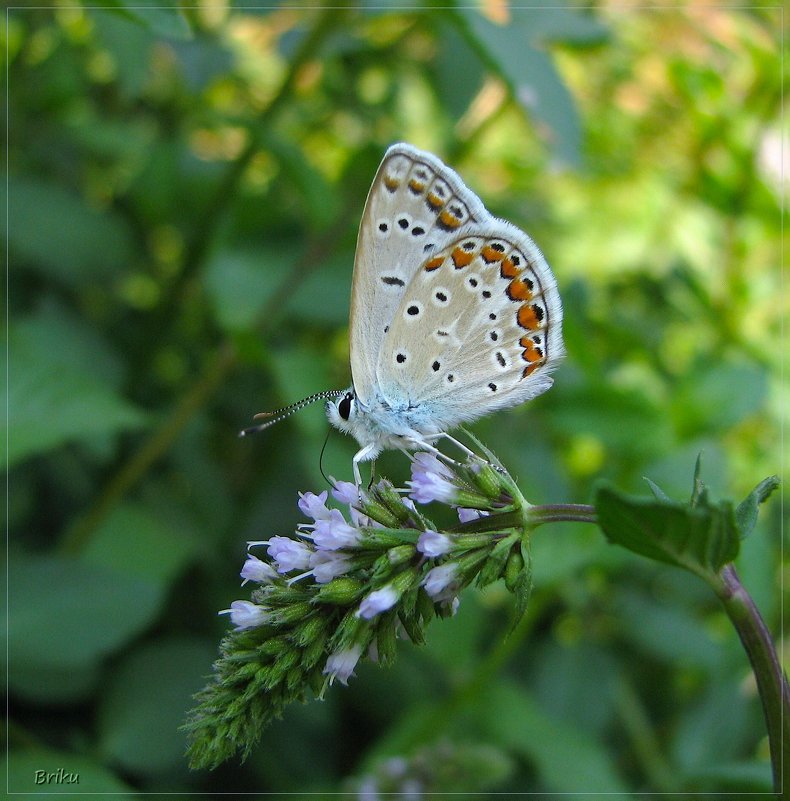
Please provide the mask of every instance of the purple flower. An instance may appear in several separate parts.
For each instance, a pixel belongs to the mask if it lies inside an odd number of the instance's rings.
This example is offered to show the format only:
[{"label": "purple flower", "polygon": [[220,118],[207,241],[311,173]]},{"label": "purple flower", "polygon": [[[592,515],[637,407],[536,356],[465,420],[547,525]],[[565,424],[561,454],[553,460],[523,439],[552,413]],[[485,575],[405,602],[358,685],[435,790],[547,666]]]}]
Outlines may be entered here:
[{"label": "purple flower", "polygon": [[410,496],[416,501],[423,504],[435,501],[450,503],[454,500],[457,494],[457,488],[453,481],[455,477],[452,471],[435,456],[424,452],[419,452],[414,455],[412,462],[412,479],[406,483],[410,489]]},{"label": "purple flower", "polygon": [[222,610],[217,614],[230,614],[231,622],[235,626],[237,631],[257,627],[268,622],[269,617],[267,611],[262,607],[248,601],[242,600],[233,601],[230,609]]},{"label": "purple flower", "polygon": [[361,649],[357,644],[347,649],[335,652],[328,657],[327,662],[322,672],[329,677],[330,684],[336,679],[346,686],[361,655]]},{"label": "purple flower", "polygon": [[318,550],[310,555],[310,563],[311,571],[317,583],[324,584],[345,573],[350,569],[351,565],[349,558],[345,555],[334,551]]},{"label": "purple flower", "polygon": [[424,555],[430,558],[435,558],[448,553],[452,547],[452,541],[447,535],[430,530],[428,530],[421,534],[417,542],[417,550]]},{"label": "purple flower", "polygon": [[339,509],[333,509],[327,518],[317,520],[313,527],[312,539],[319,549],[334,550],[355,545],[360,541],[361,537],[359,530],[347,523]]},{"label": "purple flower", "polygon": [[360,492],[356,485],[352,482],[342,481],[337,480],[330,476],[330,480],[333,485],[332,494],[334,498],[340,502],[348,505],[352,505],[359,502]]},{"label": "purple flower", "polygon": [[328,492],[324,491],[318,495],[311,492],[299,493],[299,497],[298,506],[305,516],[309,517],[316,521],[328,517],[330,511],[326,506],[326,501],[328,497]]},{"label": "purple flower", "polygon": [[458,565],[454,562],[449,562],[433,568],[426,574],[421,583],[430,597],[435,601],[447,601],[452,599],[457,593],[457,573]]},{"label": "purple flower", "polygon": [[460,523],[464,523],[472,521],[488,515],[488,512],[481,510],[459,507],[457,510]]},{"label": "purple flower", "polygon": [[247,581],[254,581],[260,583],[264,583],[276,577],[276,572],[269,563],[264,562],[254,555],[248,555],[240,574],[246,584]]},{"label": "purple flower", "polygon": [[388,585],[378,590],[373,591],[366,596],[362,601],[355,616],[369,619],[391,608],[398,600],[399,594],[392,586]]},{"label": "purple flower", "polygon": [[298,569],[302,570],[308,568],[311,550],[303,543],[288,537],[274,536],[268,542],[268,552],[271,559],[276,563],[277,571],[283,573]]}]

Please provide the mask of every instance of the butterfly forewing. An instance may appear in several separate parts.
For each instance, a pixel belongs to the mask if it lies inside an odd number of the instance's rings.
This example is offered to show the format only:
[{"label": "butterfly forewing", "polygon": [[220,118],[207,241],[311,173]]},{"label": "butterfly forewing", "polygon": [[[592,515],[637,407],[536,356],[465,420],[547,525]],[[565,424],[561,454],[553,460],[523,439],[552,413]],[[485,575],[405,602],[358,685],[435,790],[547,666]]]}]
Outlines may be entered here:
[{"label": "butterfly forewing", "polygon": [[357,398],[363,405],[368,403],[377,388],[376,371],[383,343],[407,289],[427,259],[443,251],[470,225],[484,224],[491,219],[479,199],[467,188],[456,174],[435,157],[404,144],[389,147],[374,179],[366,204],[359,232],[354,270],[350,324],[350,350],[352,377]]},{"label": "butterfly forewing", "polygon": [[563,354],[561,331],[562,309],[555,280],[536,244],[525,234],[507,222],[489,216],[481,225],[468,225],[451,242],[422,259],[392,316],[382,344],[376,374],[382,396],[394,405],[422,406],[443,427],[450,427],[523,402],[545,391],[551,384],[550,373]]}]

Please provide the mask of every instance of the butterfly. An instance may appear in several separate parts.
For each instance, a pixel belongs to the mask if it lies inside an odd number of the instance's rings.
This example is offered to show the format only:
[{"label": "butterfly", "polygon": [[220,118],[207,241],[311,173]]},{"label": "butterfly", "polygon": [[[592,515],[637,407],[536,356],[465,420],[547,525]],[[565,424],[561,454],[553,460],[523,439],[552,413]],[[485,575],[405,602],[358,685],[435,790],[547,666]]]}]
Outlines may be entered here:
[{"label": "butterfly", "polygon": [[556,281],[544,257],[531,238],[514,225],[491,215],[458,175],[435,156],[402,142],[388,148],[372,183],[360,224],[353,274],[350,319],[350,354],[352,385],[347,390],[319,393],[269,415],[278,417],[241,434],[263,429],[315,400],[325,399],[327,419],[334,427],[356,439],[360,447],[353,459],[354,478],[360,487],[359,465],[388,449],[435,449],[434,443],[442,437],[457,443],[448,431],[499,410],[514,407],[548,390],[553,382],[551,373],[565,354],[562,339],[562,307]]}]

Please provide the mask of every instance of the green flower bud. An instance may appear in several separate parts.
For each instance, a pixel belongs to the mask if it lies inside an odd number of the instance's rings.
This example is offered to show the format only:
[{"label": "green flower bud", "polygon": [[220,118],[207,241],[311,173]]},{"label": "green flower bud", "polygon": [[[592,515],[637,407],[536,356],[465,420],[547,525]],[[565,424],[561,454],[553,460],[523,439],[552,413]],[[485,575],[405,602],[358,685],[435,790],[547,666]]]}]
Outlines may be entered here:
[{"label": "green flower bud", "polygon": [[520,548],[516,548],[511,551],[506,563],[504,572],[505,584],[508,590],[513,592],[516,586],[518,580],[525,567],[525,562],[520,550]]},{"label": "green flower bud", "polygon": [[304,680],[304,674],[301,666],[293,666],[287,673],[285,677],[285,682],[288,690],[292,692],[300,688]]},{"label": "green flower bud", "polygon": [[357,579],[349,577],[339,577],[320,587],[314,598],[315,603],[327,603],[341,606],[345,606],[355,603],[364,590],[362,582]]},{"label": "green flower bud", "polygon": [[392,580],[391,585],[401,596],[409,590],[418,585],[418,581],[419,577],[416,569],[406,569],[397,574]]},{"label": "green flower bud", "polygon": [[501,575],[505,566],[511,548],[518,539],[518,534],[513,534],[496,542],[478,575],[477,582],[478,586],[482,587],[498,579]]},{"label": "green flower bud", "polygon": [[404,504],[401,495],[394,490],[392,485],[389,481],[382,480],[372,489],[376,500],[382,504],[397,520],[399,525],[406,523],[411,519],[412,513]]},{"label": "green flower bud", "polygon": [[288,625],[297,623],[309,615],[313,610],[311,603],[307,601],[302,601],[278,608],[272,611],[272,621],[279,625]]},{"label": "green flower bud", "polygon": [[304,647],[315,640],[316,638],[325,636],[325,628],[327,623],[323,616],[319,613],[315,613],[304,620],[296,624],[289,636],[289,640],[298,647]]},{"label": "green flower bud", "polygon": [[305,670],[308,670],[316,665],[323,656],[325,644],[327,638],[325,632],[321,631],[312,642],[306,644],[302,653],[302,658],[301,663]]},{"label": "green flower bud", "polygon": [[407,562],[413,558],[416,553],[416,549],[414,545],[404,544],[389,549],[387,552],[387,557],[391,565],[395,566]]},{"label": "green flower bud", "polygon": [[492,499],[499,499],[503,490],[499,471],[486,461],[482,463],[477,463],[471,467],[468,472],[475,486],[483,492],[483,494]]},{"label": "green flower bud", "polygon": [[394,662],[396,655],[396,613],[394,609],[383,613],[380,617],[376,632],[376,645],[378,653],[379,662],[383,665],[388,665]]},{"label": "green flower bud", "polygon": [[361,512],[387,528],[398,528],[402,521],[382,503],[377,500],[367,498],[361,505]]}]

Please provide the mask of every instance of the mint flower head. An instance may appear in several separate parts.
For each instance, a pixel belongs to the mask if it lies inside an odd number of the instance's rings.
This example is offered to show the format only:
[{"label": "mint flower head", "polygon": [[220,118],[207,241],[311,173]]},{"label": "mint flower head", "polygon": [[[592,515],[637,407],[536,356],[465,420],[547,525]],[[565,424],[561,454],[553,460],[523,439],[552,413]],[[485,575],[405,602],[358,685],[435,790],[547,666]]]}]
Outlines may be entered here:
[{"label": "mint flower head", "polygon": [[[455,614],[463,590],[473,583],[480,587],[502,578],[516,596],[516,614],[524,611],[529,590],[528,543],[531,510],[504,469],[474,455],[462,464],[422,451],[411,458],[412,475],[405,488],[397,489],[384,478],[367,490],[333,479],[331,492],[299,492],[298,507],[307,520],[297,525],[292,536],[279,535],[248,543],[249,552],[240,573],[254,587],[249,600],[235,600],[227,610],[233,629],[223,639],[212,682],[196,697],[198,702],[186,726],[190,736],[190,757],[194,767],[214,767],[239,750],[246,757],[267,722],[280,715],[290,702],[324,694],[333,683],[348,684],[360,664],[370,657],[384,667],[395,660],[397,638],[405,634],[413,644],[424,643],[426,626],[435,618]],[[442,503],[456,508],[462,522],[441,530],[425,514],[425,504]]]}]

